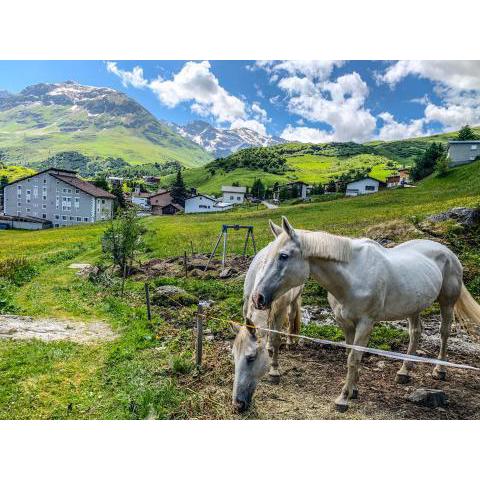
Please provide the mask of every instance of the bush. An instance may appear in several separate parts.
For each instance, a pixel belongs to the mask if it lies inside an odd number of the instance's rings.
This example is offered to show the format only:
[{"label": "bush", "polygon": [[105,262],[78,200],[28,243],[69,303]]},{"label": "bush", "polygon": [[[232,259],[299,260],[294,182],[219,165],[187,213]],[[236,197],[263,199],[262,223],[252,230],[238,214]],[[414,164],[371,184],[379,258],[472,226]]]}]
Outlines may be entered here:
[{"label": "bush", "polygon": [[34,276],[38,274],[38,270],[36,266],[25,258],[19,257],[21,258],[8,258],[0,262],[0,277],[8,281],[17,286],[21,286],[31,280]]},{"label": "bush", "polygon": [[0,314],[12,313],[16,313],[18,309],[14,303],[13,299],[12,288],[12,284],[4,280],[0,279]]}]

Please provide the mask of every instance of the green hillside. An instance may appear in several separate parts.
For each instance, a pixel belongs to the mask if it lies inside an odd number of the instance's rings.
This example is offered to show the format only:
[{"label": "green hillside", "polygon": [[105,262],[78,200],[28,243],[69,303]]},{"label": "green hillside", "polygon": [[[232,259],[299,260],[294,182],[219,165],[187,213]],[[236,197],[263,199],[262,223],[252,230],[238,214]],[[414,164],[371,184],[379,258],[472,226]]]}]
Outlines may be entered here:
[{"label": "green hillside", "polygon": [[119,157],[131,164],[162,163],[176,160],[186,167],[201,166],[214,158],[200,146],[176,133],[164,122],[158,120],[138,103],[124,94],[111,89],[84,86],[71,82],[61,84],[41,84],[28,87],[18,94],[0,98],[0,160],[10,163],[21,164],[43,161],[50,156],[63,151],[77,151],[87,156],[95,158]]},{"label": "green hillside", "polygon": [[[184,171],[185,182],[190,186],[198,188],[202,193],[219,194],[221,186],[236,182],[244,186],[251,186],[254,179],[261,178],[266,186],[272,186],[276,181],[280,184],[298,180],[311,184],[323,184],[342,175],[354,174],[355,171],[365,171],[370,168],[369,175],[382,181],[399,167],[412,165],[415,159],[423,154],[431,142],[447,143],[448,139],[456,138],[457,132],[453,132],[425,137],[387,142],[381,141],[369,142],[364,144],[346,143],[308,144],[292,143],[260,148],[251,148],[239,151],[223,159],[219,159],[204,166]],[[166,187],[172,182],[173,176],[166,176],[163,183]],[[480,136],[480,126],[472,129]]]}]

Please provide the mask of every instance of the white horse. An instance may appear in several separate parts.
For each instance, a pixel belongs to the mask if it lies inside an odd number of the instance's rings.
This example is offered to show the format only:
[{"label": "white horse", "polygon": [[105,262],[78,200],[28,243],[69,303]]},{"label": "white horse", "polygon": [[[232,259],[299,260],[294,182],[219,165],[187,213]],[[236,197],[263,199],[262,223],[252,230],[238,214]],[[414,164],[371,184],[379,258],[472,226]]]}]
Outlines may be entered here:
[{"label": "white horse", "polygon": [[[252,298],[258,273],[272,245],[271,243],[255,256],[247,272],[244,284],[244,301],[243,314],[246,324],[237,330],[237,335],[233,347],[233,354],[235,366],[235,377],[232,398],[233,407],[236,411],[241,412],[249,408],[258,380],[264,375],[270,366],[269,374],[272,382],[278,383],[280,375],[278,368],[278,355],[281,342],[281,335],[274,333],[267,335],[261,330],[254,327],[270,328],[276,330],[283,330],[284,323],[288,323],[289,334],[299,334],[301,315],[301,294],[304,286],[294,288],[279,297],[273,302],[268,311],[255,309]],[[287,344],[291,343],[291,337],[287,337]]]},{"label": "white horse", "polygon": [[[370,239],[352,239],[322,232],[312,232],[304,230],[294,230],[284,216],[281,228],[276,225],[277,237],[268,252],[253,295],[255,306],[260,309],[267,309],[280,296],[292,288],[304,284],[310,275],[329,292],[328,299],[338,324],[343,328],[347,344],[366,346],[374,325],[378,322],[408,318],[410,339],[407,353],[415,354],[422,328],[418,314],[438,300],[441,310],[441,343],[439,359],[445,360],[447,344],[454,312],[465,327],[479,328],[480,322],[480,306],[468,292],[462,281],[463,268],[455,254],[445,246],[429,240],[411,240],[388,250]],[[345,385],[335,402],[339,412],[348,409],[348,400],[357,396],[358,371],[362,353],[351,349],[348,358],[348,371]],[[397,374],[397,382],[407,383],[412,365],[405,361]],[[437,365],[433,373],[437,379],[446,379],[446,367]]]}]

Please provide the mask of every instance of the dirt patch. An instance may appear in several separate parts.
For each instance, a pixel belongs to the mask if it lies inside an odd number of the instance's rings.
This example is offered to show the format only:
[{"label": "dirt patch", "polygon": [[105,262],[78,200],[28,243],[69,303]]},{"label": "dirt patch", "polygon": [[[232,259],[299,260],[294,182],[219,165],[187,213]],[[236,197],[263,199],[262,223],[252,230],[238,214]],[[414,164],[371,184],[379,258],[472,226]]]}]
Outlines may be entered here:
[{"label": "dirt patch", "polygon": [[[223,279],[235,277],[246,272],[253,258],[252,256],[233,255],[229,255],[226,260],[225,268],[222,268],[222,263],[221,258],[217,257],[210,262],[206,270],[209,255],[205,254],[196,254],[187,256],[187,270],[190,277],[202,278],[206,279],[217,278]],[[154,278],[159,276],[178,277],[185,277],[185,265],[183,256],[176,256],[163,259],[152,259],[140,266],[135,273],[136,280]]]},{"label": "dirt patch", "polygon": [[117,338],[117,336],[108,325],[102,322],[94,322],[86,323],[66,320],[54,319],[37,319],[25,316],[7,315],[0,315],[0,339],[21,340],[25,340],[36,339],[46,341],[55,341],[62,340],[71,341],[77,343],[93,343],[111,341]]}]

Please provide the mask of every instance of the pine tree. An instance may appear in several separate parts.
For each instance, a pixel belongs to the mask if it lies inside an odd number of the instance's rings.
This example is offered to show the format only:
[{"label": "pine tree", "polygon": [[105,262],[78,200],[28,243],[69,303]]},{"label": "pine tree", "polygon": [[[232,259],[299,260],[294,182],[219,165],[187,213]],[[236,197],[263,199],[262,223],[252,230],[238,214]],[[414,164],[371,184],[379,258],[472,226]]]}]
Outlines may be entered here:
[{"label": "pine tree", "polygon": [[173,200],[173,202],[183,206],[185,205],[185,200],[187,196],[187,191],[180,168],[179,170],[178,168],[176,178],[173,184],[171,185],[170,194]]},{"label": "pine tree", "polygon": [[127,207],[123,191],[122,185],[116,184],[112,187],[112,191],[111,193],[116,196],[115,203],[115,209],[118,213],[119,210],[123,210]]},{"label": "pine tree", "polygon": [[471,128],[468,124],[461,128],[458,134],[457,139],[461,141],[476,140],[478,139],[478,137]]},{"label": "pine tree", "polygon": [[256,198],[263,199],[265,194],[265,187],[261,179],[258,178],[254,180],[254,181],[251,188],[251,194]]}]

